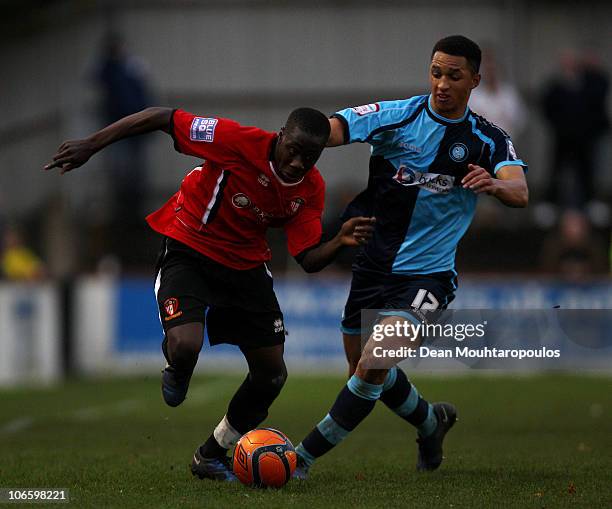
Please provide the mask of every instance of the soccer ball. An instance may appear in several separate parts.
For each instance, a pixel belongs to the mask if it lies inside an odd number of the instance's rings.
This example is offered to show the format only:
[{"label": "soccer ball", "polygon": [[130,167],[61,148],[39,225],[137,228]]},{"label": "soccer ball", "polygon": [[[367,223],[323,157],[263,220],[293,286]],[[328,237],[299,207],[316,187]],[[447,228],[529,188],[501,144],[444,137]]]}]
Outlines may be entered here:
[{"label": "soccer ball", "polygon": [[281,432],[271,428],[257,428],[247,433],[241,437],[236,446],[233,457],[233,472],[243,484],[256,487],[269,487],[280,488],[288,482],[296,467],[297,456],[291,441]]}]

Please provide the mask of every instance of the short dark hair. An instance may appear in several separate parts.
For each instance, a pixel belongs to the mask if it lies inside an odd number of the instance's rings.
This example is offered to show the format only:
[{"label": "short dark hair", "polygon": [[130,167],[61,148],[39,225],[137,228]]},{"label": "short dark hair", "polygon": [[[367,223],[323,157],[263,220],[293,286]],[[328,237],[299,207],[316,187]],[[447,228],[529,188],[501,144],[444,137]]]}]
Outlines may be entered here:
[{"label": "short dark hair", "polygon": [[306,133],[315,137],[320,138],[326,141],[329,137],[330,133],[330,126],[328,118],[320,111],[312,108],[302,107],[292,111],[289,116],[285,125],[286,129],[290,130],[297,127]]},{"label": "short dark hair", "polygon": [[478,74],[481,61],[481,49],[475,42],[461,35],[452,35],[439,40],[434,46],[432,51],[431,58],[438,51],[451,55],[465,57],[467,62],[474,74]]}]

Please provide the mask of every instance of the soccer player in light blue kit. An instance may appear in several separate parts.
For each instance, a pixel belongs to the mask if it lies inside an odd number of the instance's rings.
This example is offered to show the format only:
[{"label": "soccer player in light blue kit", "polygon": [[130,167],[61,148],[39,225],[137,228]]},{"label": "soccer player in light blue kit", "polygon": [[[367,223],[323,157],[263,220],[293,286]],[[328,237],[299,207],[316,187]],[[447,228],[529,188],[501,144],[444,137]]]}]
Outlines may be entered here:
[{"label": "soccer player in light blue kit", "polygon": [[341,442],[372,410],[378,399],[418,429],[417,470],[435,470],[441,465],[443,439],[456,420],[456,408],[450,403],[427,403],[398,367],[371,365],[371,337],[361,354],[361,309],[389,309],[379,314],[378,324],[420,323],[424,312],[445,308],[453,300],[456,287],[455,256],[456,247],[472,221],[478,194],[490,194],[509,207],[526,207],[528,200],[528,190],[525,178],[526,164],[518,158],[510,138],[503,130],[467,108],[471,90],[478,86],[481,51],[477,44],[462,36],[449,36],[437,42],[432,52],[429,74],[430,94],[402,100],[379,102],[340,111],[330,118],[331,131],[328,147],[363,141],[372,145],[368,186],[348,207],[345,216],[376,216],[375,230],[371,240],[359,253],[354,264],[351,289],[343,315],[342,330],[350,377],[329,412],[297,447],[298,467],[294,476],[304,479],[315,460]]}]

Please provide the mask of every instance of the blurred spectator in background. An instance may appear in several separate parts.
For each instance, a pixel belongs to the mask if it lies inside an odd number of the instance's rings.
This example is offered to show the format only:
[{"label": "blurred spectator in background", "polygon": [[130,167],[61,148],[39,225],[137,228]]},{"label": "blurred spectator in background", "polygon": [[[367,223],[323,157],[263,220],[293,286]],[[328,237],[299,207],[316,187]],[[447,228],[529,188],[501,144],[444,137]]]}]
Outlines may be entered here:
[{"label": "blurred spectator in background", "polygon": [[506,131],[514,138],[519,137],[526,124],[526,109],[518,91],[513,84],[505,80],[493,49],[489,47],[483,50],[481,68],[480,72],[482,77],[480,84],[471,94],[469,104],[470,108],[478,114],[483,116]]},{"label": "blurred spectator in background", "polygon": [[8,226],[4,231],[3,235],[0,258],[0,265],[3,278],[13,281],[34,281],[42,279],[45,275],[45,269],[43,263],[33,251],[25,245],[22,235],[18,228],[13,226]]},{"label": "blurred spectator in background", "polygon": [[[111,225],[121,225],[122,235],[115,232],[109,237],[114,253],[124,260],[133,254],[132,246],[133,235],[145,230],[144,215],[145,201],[148,189],[145,146],[146,140],[142,137],[134,137],[121,141],[107,150],[106,174],[109,180],[109,192],[111,211]],[[101,55],[94,71],[94,78],[100,89],[102,104],[100,121],[102,125],[108,125],[126,116],[144,109],[152,104],[152,100],[148,75],[144,61],[128,52],[123,37],[115,32],[110,32],[103,41]]]},{"label": "blurred spectator in background", "polygon": [[541,260],[541,267],[544,271],[558,274],[572,280],[579,280],[589,276],[606,274],[609,269],[607,261],[605,242],[592,229],[587,215],[579,210],[574,209],[565,211],[561,216],[557,230],[552,232],[544,242]]},{"label": "blurred spectator in background", "polygon": [[573,208],[584,210],[596,196],[594,185],[596,153],[600,142],[610,125],[606,104],[609,87],[608,77],[594,53],[580,54],[572,50],[566,50],[561,57],[559,74],[551,79],[543,91],[542,102],[544,114],[551,130],[552,138],[552,149],[549,185],[545,200],[562,209]]}]

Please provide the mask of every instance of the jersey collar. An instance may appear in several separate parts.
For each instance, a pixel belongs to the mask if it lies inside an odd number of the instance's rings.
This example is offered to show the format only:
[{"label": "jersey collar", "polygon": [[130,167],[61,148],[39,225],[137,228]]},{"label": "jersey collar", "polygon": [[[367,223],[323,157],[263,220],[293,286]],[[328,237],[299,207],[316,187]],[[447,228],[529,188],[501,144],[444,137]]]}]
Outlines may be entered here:
[{"label": "jersey collar", "polygon": [[298,185],[302,183],[304,179],[304,177],[298,181],[296,182],[290,183],[286,182],[276,173],[273,162],[269,160],[269,165],[272,172],[280,184],[286,187],[290,187]]},{"label": "jersey collar", "polygon": [[431,95],[429,95],[426,105],[426,109],[431,118],[445,125],[456,124],[463,122],[467,117],[469,113],[469,107],[466,106],[465,112],[461,118],[457,119],[450,119],[440,115],[435,112],[431,104]]}]

